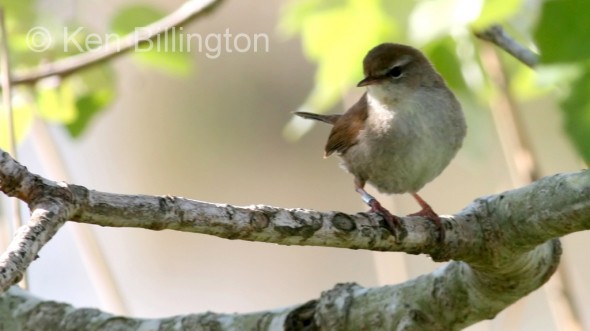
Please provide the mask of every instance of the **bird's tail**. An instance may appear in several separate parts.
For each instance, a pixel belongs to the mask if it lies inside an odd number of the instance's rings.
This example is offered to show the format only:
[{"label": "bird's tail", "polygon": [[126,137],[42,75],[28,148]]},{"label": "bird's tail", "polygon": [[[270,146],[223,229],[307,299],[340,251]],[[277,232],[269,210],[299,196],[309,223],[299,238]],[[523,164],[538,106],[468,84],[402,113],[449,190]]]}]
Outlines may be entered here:
[{"label": "bird's tail", "polygon": [[339,119],[341,115],[339,114],[324,115],[306,112],[294,112],[293,114],[306,119],[310,119],[319,121],[327,123],[332,125]]}]

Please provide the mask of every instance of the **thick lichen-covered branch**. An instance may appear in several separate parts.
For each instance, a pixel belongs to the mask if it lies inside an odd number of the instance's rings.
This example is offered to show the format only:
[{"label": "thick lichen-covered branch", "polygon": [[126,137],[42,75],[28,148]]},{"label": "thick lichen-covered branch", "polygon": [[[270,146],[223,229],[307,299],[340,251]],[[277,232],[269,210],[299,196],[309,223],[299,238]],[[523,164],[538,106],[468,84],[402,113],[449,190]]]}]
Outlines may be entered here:
[{"label": "thick lichen-covered branch", "polygon": [[498,266],[497,273],[479,271],[462,262],[452,262],[436,271],[401,284],[374,288],[364,288],[352,283],[340,284],[325,292],[318,298],[302,304],[280,309],[246,314],[220,314],[211,312],[156,319],[145,319],[116,316],[93,309],[76,309],[67,304],[40,300],[14,286],[0,297],[0,314],[7,323],[6,328],[14,329],[45,329],[49,326],[54,330],[195,330],[378,330],[458,330],[481,320],[491,318],[508,305],[537,288],[549,278],[558,264],[560,252],[559,240],[552,240],[530,252]]},{"label": "thick lichen-covered branch", "polygon": [[[323,294],[320,298],[284,311],[246,315],[231,315],[205,314],[208,321],[218,318],[224,323],[233,318],[245,320],[258,319],[259,325],[295,327],[307,324],[311,329],[403,328],[420,329],[427,325],[440,330],[457,329],[493,316],[513,302],[541,286],[552,274],[558,263],[561,250],[557,237],[573,232],[590,229],[590,171],[553,175],[519,189],[477,199],[463,210],[452,216],[442,217],[446,233],[444,242],[437,242],[438,232],[430,220],[417,217],[404,217],[396,236],[391,235],[377,215],[364,213],[352,214],[272,207],[260,205],[244,207],[211,203],[169,196],[124,195],[99,192],[75,185],[53,182],[31,173],[6,153],[0,151],[0,191],[27,202],[33,214],[30,224],[22,228],[9,249],[0,259],[0,289],[6,289],[14,283],[35,257],[40,248],[66,220],[115,227],[137,227],[154,230],[166,229],[207,234],[224,238],[268,242],[289,245],[309,245],[428,254],[437,260],[455,260],[439,270],[398,285],[369,289],[350,284],[341,285]],[[14,296],[10,291],[0,301],[0,305]],[[116,317],[100,313],[105,320]],[[134,330],[137,325],[134,321],[128,329]],[[151,322],[160,324],[164,319]]]}]

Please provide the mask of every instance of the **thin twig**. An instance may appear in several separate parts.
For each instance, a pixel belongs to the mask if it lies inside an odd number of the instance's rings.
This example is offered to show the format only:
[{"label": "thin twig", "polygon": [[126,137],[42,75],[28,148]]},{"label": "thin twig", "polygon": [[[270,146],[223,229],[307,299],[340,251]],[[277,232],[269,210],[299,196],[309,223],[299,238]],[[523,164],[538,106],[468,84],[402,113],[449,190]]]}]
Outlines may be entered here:
[{"label": "thin twig", "polygon": [[126,52],[135,48],[140,43],[151,39],[174,28],[186,23],[208,12],[223,1],[220,0],[192,0],[185,3],[175,11],[163,18],[143,28],[137,30],[146,33],[139,36],[136,31],[123,36],[118,40],[110,43],[106,46],[104,51],[90,52],[82,53],[56,61],[51,63],[43,64],[36,68],[23,72],[16,72],[12,80],[13,84],[30,84],[44,78],[56,75],[63,77],[71,74],[79,70],[105,61],[118,56]]},{"label": "thin twig", "polygon": [[497,131],[510,173],[512,183],[514,188],[526,185],[539,178],[539,172],[537,159],[534,154],[531,143],[528,138],[514,99],[511,94],[509,87],[509,81],[504,70],[500,57],[495,48],[491,45],[483,45],[481,55],[481,61],[484,69],[490,78],[491,84],[496,92],[495,97],[490,99],[490,107],[494,122]]},{"label": "thin twig", "polygon": [[[492,45],[484,45],[481,53],[482,65],[491,79],[492,84],[497,92],[496,98],[492,98],[490,105],[495,124],[509,170],[513,187],[518,187],[526,185],[540,178],[539,162],[528,137],[517,107],[509,87],[509,79],[497,50]],[[566,264],[564,260],[560,265],[554,277],[545,286],[551,310],[555,315],[560,325],[567,325],[569,330],[582,330],[575,304],[571,299],[571,290],[564,281]],[[525,301],[520,301],[514,306],[523,305]]]},{"label": "thin twig", "polygon": [[[128,306],[120,286],[116,278],[112,269],[113,265],[109,264],[96,235],[96,234],[90,226],[83,224],[70,224],[69,227],[75,240],[76,250],[81,257],[82,264],[87,272],[87,277],[95,289],[102,306],[109,311],[119,314],[125,314],[129,312]],[[55,138],[51,133],[47,123],[36,117],[32,127],[30,137],[42,165],[49,177],[67,181],[71,177],[60,152]]]},{"label": "thin twig", "polygon": [[493,43],[526,65],[532,68],[538,63],[539,56],[535,53],[517,42],[505,32],[501,26],[497,25],[494,25],[482,31],[478,31],[474,32],[475,36],[483,40]]},{"label": "thin twig", "polygon": [[13,83],[11,78],[9,49],[8,48],[7,33],[5,23],[5,17],[3,8],[0,8],[0,37],[1,41],[0,46],[0,85],[2,86],[3,106],[7,114],[8,132],[8,138],[10,146],[10,153],[14,158],[18,158],[17,156],[14,120],[11,97],[12,95],[12,85]]},{"label": "thin twig", "polygon": [[[7,115],[7,130],[10,153],[14,158],[17,158],[17,148],[13,109],[12,104],[12,87],[10,61],[10,57],[8,45],[8,35],[6,29],[4,8],[0,8],[0,85],[2,88],[2,103]],[[23,225],[22,217],[20,211],[20,201],[17,199],[12,199],[11,203],[12,215],[12,227],[11,236]],[[25,273],[22,279],[21,284],[25,289],[28,288],[28,279]]]}]

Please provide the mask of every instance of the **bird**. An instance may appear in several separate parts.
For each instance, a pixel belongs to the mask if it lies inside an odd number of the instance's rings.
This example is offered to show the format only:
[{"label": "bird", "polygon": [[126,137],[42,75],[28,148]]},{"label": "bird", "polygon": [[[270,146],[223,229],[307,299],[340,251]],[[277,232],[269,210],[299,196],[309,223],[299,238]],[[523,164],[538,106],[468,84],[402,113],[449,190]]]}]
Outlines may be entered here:
[{"label": "bird", "polygon": [[423,216],[433,221],[437,227],[440,240],[444,240],[445,231],[439,216],[417,192],[441,173],[455,156],[462,145],[467,129],[461,104],[429,60],[421,51],[411,46],[397,43],[383,43],[370,50],[363,60],[364,77],[356,87],[366,87],[365,94],[343,114],[319,114],[307,112],[293,112],[299,117],[323,122],[332,125],[324,150],[326,158],[335,153],[342,159],[342,167],[353,175],[355,189],[370,208],[384,218],[386,227],[395,236],[401,225],[400,217],[392,214],[374,197],[365,190],[366,183],[372,184],[380,193],[395,194],[410,193],[420,206],[421,210],[407,216]]}]

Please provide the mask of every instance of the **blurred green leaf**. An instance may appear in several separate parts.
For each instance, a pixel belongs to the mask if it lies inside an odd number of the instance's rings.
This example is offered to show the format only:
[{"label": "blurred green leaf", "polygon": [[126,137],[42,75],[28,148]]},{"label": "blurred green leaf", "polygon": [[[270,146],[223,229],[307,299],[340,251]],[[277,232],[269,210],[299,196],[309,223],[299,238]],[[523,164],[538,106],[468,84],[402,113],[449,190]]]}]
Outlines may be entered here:
[{"label": "blurred green leaf", "polygon": [[590,43],[586,41],[590,35],[590,1],[586,0],[552,0],[543,2],[542,13],[534,32],[534,37],[537,42],[541,52],[541,63],[547,63],[570,62],[586,60],[590,58]]},{"label": "blurred green leaf", "polygon": [[82,71],[75,76],[71,77],[74,81],[74,83],[77,87],[77,95],[81,95],[89,93],[95,90],[107,88],[113,88],[116,84],[114,71],[109,65],[99,65],[85,69],[87,70]]},{"label": "blurred green leaf", "polygon": [[5,12],[6,16],[6,26],[7,30],[12,32],[16,30],[20,30],[24,27],[29,25],[33,21],[36,16],[36,0],[14,0],[12,1],[3,1],[2,6]]},{"label": "blurred green leaf", "polygon": [[76,138],[80,136],[88,126],[93,118],[111,104],[115,97],[115,87],[114,74],[109,66],[104,65],[88,69],[71,78],[76,87],[76,99],[75,104],[77,116],[74,121],[66,124],[66,128],[72,137]]},{"label": "blurred green leaf", "polygon": [[193,70],[193,62],[188,52],[168,52],[153,50],[145,52],[141,52],[135,51],[134,55],[137,61],[147,66],[159,69],[169,74],[172,74],[178,76],[188,76]]},{"label": "blurred green leaf", "polygon": [[472,28],[479,29],[486,28],[493,24],[497,24],[511,17],[517,13],[522,6],[524,0],[488,0],[484,1],[480,16],[472,23]]},{"label": "blurred green leaf", "polygon": [[515,69],[509,82],[511,91],[520,100],[529,100],[540,96],[550,91],[554,88],[554,85],[548,86],[544,86],[539,79],[539,76],[537,72],[529,67],[522,65]]},{"label": "blurred green leaf", "polygon": [[[322,112],[330,108],[341,98],[343,91],[353,86],[363,77],[362,70],[362,62],[364,57],[370,49],[383,42],[394,40],[399,33],[399,29],[394,19],[386,15],[381,0],[332,0],[328,1],[312,0],[305,0],[291,3],[284,12],[281,21],[281,30],[291,35],[299,33],[302,41],[304,53],[309,59],[317,64],[317,68],[314,87],[304,103],[299,109],[311,112]],[[292,141],[298,139],[312,126],[307,122],[294,119],[283,129],[283,136]]]},{"label": "blurred green leaf", "polygon": [[565,128],[567,133],[573,142],[578,151],[587,163],[590,163],[590,66],[585,66],[585,72],[580,77],[571,84],[571,91],[568,97],[561,102],[561,106],[564,113],[565,121]]},{"label": "blurred green leaf", "polygon": [[[15,137],[18,143],[25,137],[29,130],[33,119],[32,105],[21,100],[13,102],[13,117],[15,133]],[[9,130],[8,115],[5,109],[0,104],[0,149],[9,150],[10,144]],[[14,100],[19,100],[15,96]]]},{"label": "blurred green leaf", "polygon": [[[96,75],[97,70],[102,72],[107,65],[87,68],[78,72],[64,80],[55,77],[47,78],[37,83],[33,92],[30,88],[20,94],[17,87],[13,98],[16,130],[17,138],[22,138],[27,131],[35,114],[45,120],[77,128],[79,134],[91,117],[86,113],[95,114],[112,100],[114,93],[114,80],[112,76]],[[6,11],[9,47],[13,60],[11,64],[13,71],[25,70],[37,65],[42,61],[49,62],[62,58],[72,56],[87,50],[85,41],[90,31],[83,24],[72,22],[64,22],[64,19],[49,15],[38,15],[37,0],[10,1],[2,5]],[[7,132],[5,118],[0,118],[0,132]],[[1,136],[0,143],[6,147],[8,136]],[[86,112],[90,107],[90,103],[95,106],[92,111]],[[48,44],[42,43],[48,40]]]},{"label": "blurred green leaf", "polygon": [[424,47],[423,50],[431,61],[435,67],[444,78],[452,89],[456,91],[467,91],[468,89],[460,69],[461,68],[461,64],[456,54],[456,42],[450,37],[446,37],[435,41]]},{"label": "blurred green leaf", "polygon": [[451,30],[457,30],[458,27],[463,28],[475,20],[479,15],[483,0],[472,0],[468,1],[452,0],[438,0],[436,1],[418,1],[411,13],[409,23],[410,27],[409,34],[411,40],[418,44],[425,44],[442,37],[450,34]]},{"label": "blurred green leaf", "polygon": [[560,64],[558,65],[542,65],[532,69],[526,66],[521,65],[515,66],[510,82],[510,87],[516,97],[522,100],[528,100],[540,97],[554,90],[556,86],[563,86],[564,83],[570,82],[577,78],[583,73],[580,65],[574,64]]},{"label": "blurred green leaf", "polygon": [[[149,41],[144,42],[137,46],[133,54],[136,59],[141,63],[150,67],[160,69],[168,73],[183,76],[190,74],[192,69],[192,61],[186,44],[182,49],[180,45],[187,43],[185,39],[183,44],[180,39],[184,35],[178,28],[173,31],[159,36]],[[138,5],[133,5],[119,11],[111,21],[111,30],[120,35],[124,35],[134,31],[141,31],[142,28],[164,17],[164,13],[150,6]]]},{"label": "blurred green leaf", "polygon": [[287,35],[292,36],[301,31],[306,18],[313,14],[315,12],[331,8],[335,6],[339,6],[343,4],[343,0],[302,0],[298,1],[292,1],[283,8],[279,25],[281,32]]},{"label": "blurred green leaf", "polygon": [[471,0],[467,1],[457,0],[439,0],[435,1],[418,1],[410,16],[410,39],[420,44],[428,43],[448,36],[454,32],[465,30],[468,28],[475,29],[487,28],[492,24],[497,24],[515,15],[522,6],[523,0]]},{"label": "blurred green leaf", "polygon": [[40,83],[36,91],[39,113],[42,118],[46,120],[60,123],[65,126],[72,137],[79,137],[87,127],[93,117],[106,108],[113,101],[115,94],[114,85],[114,76],[109,66],[104,65],[89,68],[77,74],[60,81],[56,80],[50,80]]},{"label": "blurred green leaf", "polygon": [[8,35],[8,44],[11,55],[11,63],[12,69],[33,65],[38,63],[41,57],[39,53],[32,52],[27,43],[28,32],[34,27],[39,24],[37,22],[38,17],[36,8],[37,0],[30,0],[16,1],[2,1],[2,7],[4,8],[6,17],[6,27]]},{"label": "blurred green leaf", "polygon": [[97,90],[79,97],[76,101],[76,107],[78,114],[76,120],[66,125],[66,127],[71,136],[75,138],[79,137],[87,127],[91,119],[113,101],[114,95],[113,91],[109,89],[100,89],[102,90]]},{"label": "blurred green leaf", "polygon": [[392,40],[398,30],[394,21],[384,13],[381,0],[345,0],[324,2],[308,0],[294,3],[290,6],[289,11],[282,20],[283,29],[292,33],[300,33],[304,52],[309,58],[318,64],[315,82],[316,86],[306,101],[307,106],[320,111],[329,108],[340,98],[342,91],[348,88],[362,78],[362,61],[367,52],[376,45],[385,41]]},{"label": "blurred green leaf", "polygon": [[112,19],[110,25],[112,31],[120,35],[124,35],[134,31],[137,28],[143,27],[160,19],[164,16],[164,13],[151,6],[143,5],[132,5],[122,9],[121,8]]},{"label": "blurred green leaf", "polygon": [[36,95],[38,106],[39,115],[44,119],[49,121],[68,124],[76,119],[75,97],[73,87],[71,83],[67,80],[61,82],[53,78],[49,78],[49,79],[40,83],[36,91]]}]

